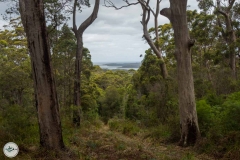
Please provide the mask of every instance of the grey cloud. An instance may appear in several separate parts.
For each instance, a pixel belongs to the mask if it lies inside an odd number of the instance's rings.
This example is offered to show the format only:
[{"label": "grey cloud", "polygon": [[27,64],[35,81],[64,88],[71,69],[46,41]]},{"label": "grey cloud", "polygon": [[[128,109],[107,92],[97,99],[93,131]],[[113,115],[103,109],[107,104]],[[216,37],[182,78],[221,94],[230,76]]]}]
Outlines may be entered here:
[{"label": "grey cloud", "polygon": [[[139,57],[140,54],[144,54],[149,47],[142,39],[142,27],[140,23],[141,19],[141,15],[142,11],[139,5],[127,7],[120,10],[116,10],[112,8],[107,8],[103,6],[103,0],[102,0],[101,5],[99,11],[98,17],[90,27],[86,31],[84,34],[84,46],[90,50],[92,56],[92,60],[100,62],[119,61],[141,61],[143,57]],[[94,4],[94,0],[90,0],[92,7],[90,8],[84,8],[82,13],[77,13],[77,24],[79,25],[91,14]],[[197,9],[197,4],[196,0],[188,0],[188,3],[191,7],[187,9]],[[160,15],[159,16],[159,24],[169,23],[168,19]],[[169,0],[163,0],[160,5],[161,9],[169,6]],[[121,6],[125,4],[122,0],[113,0],[116,6]],[[0,9],[0,13],[3,13],[6,7],[1,4]],[[153,27],[153,21],[151,18],[148,28]],[[153,8],[157,0],[151,0],[151,5]],[[0,29],[3,24],[7,24],[7,22],[1,21],[0,17]],[[72,26],[72,22],[71,19],[68,23],[71,28]],[[135,2],[138,0],[129,0],[129,2]]]}]

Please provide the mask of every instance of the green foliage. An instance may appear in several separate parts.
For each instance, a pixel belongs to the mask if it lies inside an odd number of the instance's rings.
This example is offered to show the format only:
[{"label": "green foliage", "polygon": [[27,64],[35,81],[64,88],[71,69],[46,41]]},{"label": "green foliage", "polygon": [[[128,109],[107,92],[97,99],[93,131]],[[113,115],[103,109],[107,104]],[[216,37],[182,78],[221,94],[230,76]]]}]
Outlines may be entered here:
[{"label": "green foliage", "polygon": [[102,117],[104,122],[107,123],[107,121],[111,118],[120,114],[121,108],[120,110],[121,101],[119,92],[117,88],[113,86],[110,86],[106,89],[106,93],[104,97],[100,100],[101,103],[100,114]]},{"label": "green foliage", "polygon": [[132,122],[132,121],[120,119],[113,118],[108,121],[108,123],[110,130],[120,132],[124,134],[129,136],[133,136],[137,135],[140,131],[140,129],[137,125],[137,124]]},{"label": "green foliage", "polygon": [[[168,141],[175,142],[180,139],[179,128],[177,78],[175,52],[173,30],[171,24],[165,24],[158,26],[159,40],[154,37],[155,28],[150,28],[149,32],[156,46],[161,48],[170,77],[166,79],[162,79],[160,65],[164,62],[158,58],[151,49],[147,50],[141,66],[137,71],[133,70],[125,71],[103,70],[98,66],[93,66],[90,51],[85,47],[83,51],[81,82],[81,105],[83,122],[80,129],[73,130],[71,113],[78,108],[71,106],[72,102],[76,45],[76,38],[70,28],[64,23],[68,18],[63,11],[57,11],[63,6],[56,0],[45,0],[47,20],[53,22],[48,26],[54,71],[62,118],[64,140],[68,146],[72,145],[81,146],[83,141],[78,133],[90,127],[96,128],[102,126],[100,119],[107,123],[112,131],[117,131],[129,136],[138,135],[141,131],[140,126],[149,131],[147,136],[156,141]],[[218,154],[225,158],[234,159],[239,159],[240,129],[240,102],[239,97],[240,81],[231,79],[231,74],[229,66],[229,58],[232,51],[238,51],[240,46],[239,16],[240,10],[240,4],[236,2],[230,12],[232,25],[237,39],[236,43],[229,44],[229,34],[227,30],[223,16],[214,11],[208,12],[214,3],[210,0],[198,0],[201,13],[196,10],[187,12],[188,27],[190,31],[190,37],[196,39],[196,44],[191,48],[197,110],[199,125],[203,140],[202,150]],[[18,18],[10,21],[10,25],[0,32],[0,129],[1,145],[8,141],[14,141],[21,145],[36,144],[38,140],[37,116],[35,110],[32,106],[33,100],[32,77],[30,67],[30,62],[24,30]],[[97,141],[88,139],[84,145],[89,149],[95,150],[101,146]],[[81,11],[81,6],[90,6],[89,0],[80,0],[77,5]],[[120,143],[114,146],[119,151],[126,150],[126,144]],[[192,159],[193,155],[189,153],[181,159]],[[62,25],[60,30],[54,29],[55,25]],[[220,9],[226,10],[226,6]],[[236,63],[238,69],[240,64]],[[90,159],[88,155],[84,156]]]},{"label": "green foliage", "polygon": [[211,127],[212,127],[213,120],[214,116],[211,106],[208,104],[207,104],[206,100],[199,100],[201,101],[197,101],[197,111],[199,126],[202,136],[206,136],[206,135]]},{"label": "green foliage", "polygon": [[116,146],[117,150],[122,151],[126,149],[126,145],[123,143],[118,144]]},{"label": "green foliage", "polygon": [[240,110],[240,102],[239,100],[240,92],[236,92],[228,95],[224,101],[222,96],[218,96],[214,94],[208,94],[205,99],[201,100],[197,102],[197,107],[200,129],[203,134],[202,135],[203,137],[207,136],[205,140],[204,138],[200,144],[202,152],[212,153],[216,156],[221,158],[226,157],[232,159],[239,158],[238,154],[235,154],[239,151],[240,137],[236,135],[238,135],[240,130],[239,118]]},{"label": "green foliage", "polygon": [[171,134],[169,138],[167,139],[166,140],[170,142],[178,142],[180,138],[179,120],[180,119],[178,115],[179,114],[174,113],[176,114],[173,114],[169,116],[165,125],[167,125],[170,133]]},{"label": "green foliage", "polygon": [[20,145],[26,146],[27,145],[35,145],[39,140],[39,135],[37,118],[35,108],[31,107],[22,107],[18,105],[14,105],[10,106],[6,106],[1,110],[0,115],[0,120],[1,118],[0,124],[1,128],[0,130],[1,138],[1,142],[0,140],[1,145],[8,142],[15,142]]},{"label": "green foliage", "polygon": [[50,35],[54,41],[52,41],[53,49],[52,62],[56,81],[56,85],[58,96],[60,101],[60,105],[65,106],[69,106],[71,105],[72,97],[73,93],[72,92],[73,84],[74,70],[73,70],[75,62],[74,59],[76,51],[76,45],[75,43],[76,41],[73,33],[67,25],[64,25],[61,29],[60,31],[56,31],[56,33]]},{"label": "green foliage", "polygon": [[171,131],[168,125],[159,124],[158,126],[153,128],[149,128],[149,132],[151,133],[148,133],[145,137],[145,138],[149,137],[155,141],[158,142],[167,141],[165,140],[170,139],[171,135]]},{"label": "green foliage", "polygon": [[224,100],[222,96],[219,96],[214,93],[209,93],[205,95],[206,101],[210,106],[218,106],[223,104]]},{"label": "green foliage", "polygon": [[0,69],[1,67],[0,74],[0,92],[2,96],[0,97],[0,101],[5,103],[0,103],[0,107],[9,104],[13,105],[16,104],[24,106],[31,104],[32,92],[33,94],[32,85],[31,74],[30,63],[30,59],[28,55],[26,40],[22,26],[18,23],[19,19],[14,19],[11,23],[12,28],[3,30],[4,31],[0,30],[0,37],[1,41],[0,46]]},{"label": "green foliage", "polygon": [[87,141],[87,145],[86,143],[87,147],[88,147],[94,150],[95,149],[100,145],[96,142],[92,141]]},{"label": "green foliage", "polygon": [[127,93],[128,97],[126,104],[126,117],[133,120],[139,120],[145,125],[149,127],[152,126],[157,126],[161,123],[166,123],[169,116],[176,113],[177,109],[177,101],[176,97],[175,86],[175,82],[169,79],[165,81],[161,76],[161,72],[160,67],[161,61],[154,55],[150,49],[145,52],[146,54],[143,61],[141,66],[137,72],[132,76],[132,80],[133,84],[129,85],[127,89]]},{"label": "green foliage", "polygon": [[145,136],[145,138],[150,138],[156,142],[167,142],[174,143],[179,141],[180,138],[179,117],[180,116],[174,115],[173,114],[169,116],[168,117],[165,123],[158,122],[158,124],[153,127],[146,126],[147,128],[147,133]]},{"label": "green foliage", "polygon": [[240,119],[240,102],[239,95],[240,97],[240,92],[236,92],[228,96],[226,100],[223,104],[222,120],[224,125],[225,132],[234,131],[240,131],[240,123],[239,125]]},{"label": "green foliage", "polygon": [[104,71],[100,70],[95,72],[94,73],[93,78],[92,78],[95,83],[102,89],[105,90],[110,86],[116,86],[114,87],[119,88],[123,87],[129,83],[131,76],[131,74],[130,74],[126,71],[119,70],[115,71],[110,70]]},{"label": "green foliage", "polygon": [[195,156],[191,153],[187,153],[183,158],[180,159],[182,160],[195,160]]}]

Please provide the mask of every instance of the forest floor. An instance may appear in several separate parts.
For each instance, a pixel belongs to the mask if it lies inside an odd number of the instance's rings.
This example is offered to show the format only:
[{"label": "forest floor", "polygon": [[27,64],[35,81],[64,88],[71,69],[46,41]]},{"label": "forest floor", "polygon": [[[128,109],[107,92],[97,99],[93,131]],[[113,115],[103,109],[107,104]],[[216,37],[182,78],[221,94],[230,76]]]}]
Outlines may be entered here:
[{"label": "forest floor", "polygon": [[118,132],[111,131],[107,125],[102,125],[95,127],[91,125],[82,127],[82,129],[74,130],[74,132],[69,136],[65,139],[65,143],[69,151],[67,154],[63,154],[59,155],[50,151],[48,154],[44,151],[40,151],[36,146],[32,146],[27,148],[13,159],[26,160],[30,159],[47,160],[52,160],[59,159],[70,160],[74,159],[83,160],[212,160],[212,158],[204,154],[200,154],[196,153],[192,147],[187,147],[183,148],[178,146],[175,144],[166,144],[153,141],[149,138],[145,138],[142,136],[137,135],[135,136],[128,136]]},{"label": "forest floor", "polygon": [[175,144],[166,144],[154,142],[149,139],[144,139],[138,136],[132,136],[130,137],[118,132],[111,131],[107,125],[103,125],[100,129],[89,129],[82,132],[79,138],[80,143],[75,142],[73,150],[78,152],[79,159],[86,159],[93,160],[91,159],[102,160],[211,160],[212,158],[202,154],[198,154],[194,151],[192,147],[187,147],[183,148],[178,146]]}]

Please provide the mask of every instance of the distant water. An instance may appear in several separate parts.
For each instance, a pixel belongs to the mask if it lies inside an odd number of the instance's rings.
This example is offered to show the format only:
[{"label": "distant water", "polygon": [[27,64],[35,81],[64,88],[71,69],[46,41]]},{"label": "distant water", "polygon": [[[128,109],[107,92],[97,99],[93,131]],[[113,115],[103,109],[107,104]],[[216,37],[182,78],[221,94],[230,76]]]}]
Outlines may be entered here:
[{"label": "distant water", "polygon": [[132,69],[136,70],[140,67],[141,63],[142,62],[93,62],[94,65],[98,65],[103,69],[115,70],[116,69],[127,70]]}]

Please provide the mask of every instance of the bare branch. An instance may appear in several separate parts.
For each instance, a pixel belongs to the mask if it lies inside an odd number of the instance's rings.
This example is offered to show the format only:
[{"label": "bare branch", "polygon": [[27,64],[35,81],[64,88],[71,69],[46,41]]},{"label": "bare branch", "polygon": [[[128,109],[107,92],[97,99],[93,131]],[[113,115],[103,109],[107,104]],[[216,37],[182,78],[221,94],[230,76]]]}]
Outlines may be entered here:
[{"label": "bare branch", "polygon": [[227,9],[227,13],[228,12],[232,9],[233,5],[235,2],[235,0],[229,0],[229,5]]},{"label": "bare branch", "polygon": [[[143,27],[143,31],[144,35],[143,36],[149,45],[156,55],[160,58],[162,58],[161,51],[154,43],[150,36],[148,31],[148,27],[147,26],[150,19],[151,13],[152,13],[155,19],[155,24],[158,25],[157,21],[160,8],[160,2],[163,0],[156,0],[156,11],[155,11],[149,6],[150,0],[137,0],[137,2],[133,3],[129,3],[128,0],[121,0],[123,1],[127,4],[118,8],[111,0],[104,0],[104,6],[107,7],[111,7],[117,9],[115,10],[119,10],[125,7],[127,7],[133,5],[141,4],[142,10],[143,11],[141,23]],[[158,27],[159,26],[155,26],[157,30]],[[156,36],[158,36],[158,33],[156,33]]]},{"label": "bare branch", "polygon": [[146,9],[151,11],[151,12],[154,16],[155,17],[157,13],[155,13],[149,5],[150,0],[149,2],[148,0],[147,2],[144,0],[138,0],[140,4],[144,6]]},{"label": "bare branch", "polygon": [[148,11],[147,14],[146,24],[148,24],[148,23],[150,19],[150,10],[146,10]]},{"label": "bare branch", "polygon": [[[217,11],[218,12],[224,16],[225,17],[227,17],[229,12],[232,8],[234,3],[235,3],[235,0],[230,0],[229,2],[229,6],[228,6],[226,11],[225,12],[222,10],[221,9],[221,1],[219,0],[217,0],[217,6],[213,6]],[[224,3],[223,5],[225,5]]]},{"label": "bare branch", "polygon": [[[161,52],[158,49],[151,38],[148,31],[147,25],[149,21],[150,17],[151,13],[150,15],[150,10],[148,10],[144,5],[140,5],[142,6],[143,13],[142,18],[141,24],[142,22],[143,27],[143,31],[144,35],[143,36],[151,48],[157,56],[157,57],[162,58]],[[147,5],[148,5],[150,0],[148,0],[146,4]]]},{"label": "bare branch", "polygon": [[[149,5],[149,3],[148,3],[144,0],[137,0],[138,2],[133,3],[129,3],[128,0],[121,0],[123,1],[128,5],[124,5],[120,7],[118,7],[110,0],[104,0],[104,4],[103,6],[110,8],[115,8],[117,10],[121,10],[119,9],[125,8],[130,6],[139,4],[143,5],[146,9],[151,11],[154,16],[158,13],[155,13]],[[161,3],[162,0],[160,0]]]},{"label": "bare branch", "polygon": [[77,34],[77,30],[76,19],[76,10],[77,4],[77,0],[74,0],[73,13],[73,29],[72,29],[75,34]]},{"label": "bare branch", "polygon": [[132,5],[136,5],[140,3],[141,2],[129,3],[128,0],[122,0],[128,5],[120,6],[122,7],[118,7],[110,0],[104,0],[104,5],[102,5],[109,8],[112,7],[110,8],[115,8],[116,10],[120,10],[120,9],[128,7]]},{"label": "bare branch", "polygon": [[[150,19],[150,10],[145,8],[147,10],[145,11],[149,11],[145,13],[147,13],[147,19],[145,15],[145,17],[146,21],[145,19],[146,27]],[[150,0],[148,0],[146,4],[148,7],[149,5]],[[143,8],[142,8],[143,10],[145,9]],[[143,4],[142,7],[144,6]]]},{"label": "bare branch", "polygon": [[221,4],[220,6],[221,1],[219,0],[217,0],[217,6],[214,6],[217,12],[221,14],[226,18],[228,16],[227,13],[221,10]]},{"label": "bare branch", "polygon": [[79,35],[83,34],[83,33],[87,27],[89,27],[97,17],[98,12],[99,8],[100,0],[95,0],[95,5],[93,9],[92,13],[79,27],[77,31],[77,34],[81,34]]},{"label": "bare branch", "polygon": [[[159,13],[158,15],[160,8],[160,4],[161,0],[157,0],[156,7],[156,14],[154,18],[154,23],[155,21],[154,25],[155,23],[155,30],[156,40],[158,41],[159,40],[158,27],[158,17]],[[157,42],[157,47],[160,52],[160,48]]]}]

